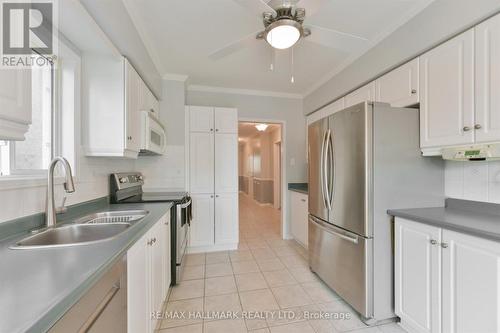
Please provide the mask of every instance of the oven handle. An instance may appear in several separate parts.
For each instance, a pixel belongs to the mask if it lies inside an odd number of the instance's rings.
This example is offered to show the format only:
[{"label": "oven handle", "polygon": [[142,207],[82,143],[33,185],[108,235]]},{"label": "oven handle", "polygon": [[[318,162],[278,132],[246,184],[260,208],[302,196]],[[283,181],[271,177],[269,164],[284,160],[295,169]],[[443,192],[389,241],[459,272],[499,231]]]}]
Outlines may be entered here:
[{"label": "oven handle", "polygon": [[184,209],[191,205],[192,200],[190,198],[189,201],[186,203],[182,204],[178,204],[177,207],[179,209]]}]

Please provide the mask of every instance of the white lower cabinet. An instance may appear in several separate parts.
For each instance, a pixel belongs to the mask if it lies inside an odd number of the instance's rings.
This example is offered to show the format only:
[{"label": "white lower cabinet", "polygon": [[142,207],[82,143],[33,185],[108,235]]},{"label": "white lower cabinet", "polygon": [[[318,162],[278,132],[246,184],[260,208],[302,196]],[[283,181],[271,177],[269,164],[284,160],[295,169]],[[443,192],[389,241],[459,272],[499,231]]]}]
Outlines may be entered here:
[{"label": "white lower cabinet", "polygon": [[190,226],[189,245],[191,247],[197,247],[210,246],[214,244],[214,194],[191,194],[192,204],[192,221]]},{"label": "white lower cabinet", "polygon": [[305,194],[293,191],[290,191],[291,215],[291,232],[294,239],[307,248],[308,244],[308,198],[307,194]]},{"label": "white lower cabinet", "polygon": [[238,224],[238,193],[223,193],[215,195],[215,244],[225,244],[238,243],[238,237],[239,233]]},{"label": "white lower cabinet", "polygon": [[165,216],[160,219],[151,229],[128,250],[127,255],[127,323],[128,333],[134,333],[153,332],[156,328],[158,321],[151,317],[152,312],[161,312],[163,302],[167,296],[168,288],[170,284],[170,273],[166,273],[170,268],[170,240],[169,236],[170,220],[170,211]]},{"label": "white lower cabinet", "polygon": [[401,319],[401,325],[410,332],[458,332],[500,332],[500,244],[500,243],[403,219],[396,218],[395,228],[395,312]]}]

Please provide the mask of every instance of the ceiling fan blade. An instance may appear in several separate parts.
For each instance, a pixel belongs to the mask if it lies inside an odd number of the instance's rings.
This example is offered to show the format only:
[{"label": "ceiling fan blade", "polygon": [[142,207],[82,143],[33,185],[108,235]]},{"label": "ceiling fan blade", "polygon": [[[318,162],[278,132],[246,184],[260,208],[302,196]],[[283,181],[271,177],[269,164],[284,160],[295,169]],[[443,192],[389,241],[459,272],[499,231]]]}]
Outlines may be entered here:
[{"label": "ceiling fan blade", "polygon": [[328,0],[299,0],[295,5],[296,8],[305,8],[306,12],[306,17],[310,17],[312,16],[328,2]]},{"label": "ceiling fan blade", "polygon": [[210,59],[215,61],[223,58],[240,50],[250,46],[257,41],[256,36],[261,31],[257,31],[241,39],[231,43],[211,53],[209,56]]},{"label": "ceiling fan blade", "polygon": [[251,13],[259,17],[260,18],[262,18],[262,14],[265,12],[270,12],[274,15],[276,15],[276,11],[271,7],[268,5],[266,1],[262,0],[232,0],[236,3],[246,8],[251,11]]},{"label": "ceiling fan blade", "polygon": [[305,38],[305,40],[319,44],[330,48],[337,49],[348,52],[356,51],[362,48],[367,45],[368,41],[366,38],[343,32],[327,28],[311,25],[305,26],[311,31],[311,35]]}]

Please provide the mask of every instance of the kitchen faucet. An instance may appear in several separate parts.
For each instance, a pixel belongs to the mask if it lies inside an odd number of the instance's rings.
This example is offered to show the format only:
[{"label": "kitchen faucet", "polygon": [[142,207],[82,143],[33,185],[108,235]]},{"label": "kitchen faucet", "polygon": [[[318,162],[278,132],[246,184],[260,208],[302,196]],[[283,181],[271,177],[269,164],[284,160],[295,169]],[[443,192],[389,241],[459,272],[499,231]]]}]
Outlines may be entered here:
[{"label": "kitchen faucet", "polygon": [[46,205],[46,227],[51,228],[56,226],[56,212],[54,200],[54,173],[55,167],[59,161],[62,163],[65,175],[64,190],[65,188],[66,193],[71,193],[75,191],[70,164],[64,157],[58,156],[53,159],[49,165],[48,172],[48,183]]}]

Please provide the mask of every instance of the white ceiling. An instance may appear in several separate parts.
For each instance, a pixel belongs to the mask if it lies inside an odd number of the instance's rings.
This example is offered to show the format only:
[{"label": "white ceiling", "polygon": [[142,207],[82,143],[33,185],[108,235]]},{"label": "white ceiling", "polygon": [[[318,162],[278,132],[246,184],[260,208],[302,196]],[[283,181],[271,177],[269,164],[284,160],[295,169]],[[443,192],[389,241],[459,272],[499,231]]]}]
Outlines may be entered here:
[{"label": "white ceiling", "polygon": [[287,50],[276,52],[274,72],[269,70],[272,53],[271,48],[262,40],[254,40],[245,48],[218,60],[212,60],[208,56],[215,51],[263,28],[261,19],[249,13],[247,9],[230,0],[123,0],[134,23],[158,69],[162,75],[176,74],[189,76],[189,85],[196,85],[276,92],[305,95],[314,87],[330,78],[415,15],[434,0],[330,0],[312,17],[306,16],[305,23],[345,32],[366,38],[365,46],[355,51],[348,52],[326,47],[302,39],[294,49],[294,69],[295,83],[290,83],[291,65],[291,51]]}]

